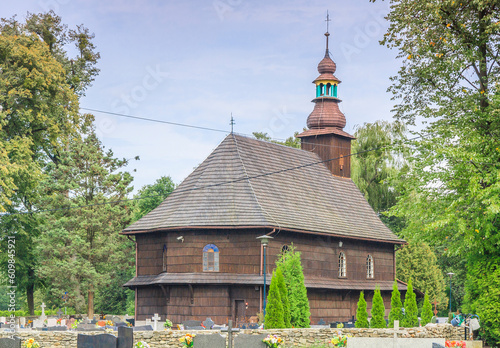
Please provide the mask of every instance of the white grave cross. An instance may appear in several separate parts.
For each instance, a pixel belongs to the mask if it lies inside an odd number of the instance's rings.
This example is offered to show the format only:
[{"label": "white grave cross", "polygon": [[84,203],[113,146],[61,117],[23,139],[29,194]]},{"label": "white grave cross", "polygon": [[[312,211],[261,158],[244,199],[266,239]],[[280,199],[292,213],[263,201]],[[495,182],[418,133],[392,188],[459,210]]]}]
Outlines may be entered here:
[{"label": "white grave cross", "polygon": [[161,317],[158,316],[158,313],[156,313],[155,313],[153,318],[152,316],[152,320],[154,321],[154,331],[157,331],[157,324],[160,319],[161,321]]},{"label": "white grave cross", "polygon": [[42,312],[40,318],[41,321],[43,322],[46,318],[46,316],[44,310],[46,306],[42,301],[41,309],[42,307]]},{"label": "white grave cross", "polygon": [[399,320],[394,320],[394,339],[397,340],[397,338],[399,327]]}]

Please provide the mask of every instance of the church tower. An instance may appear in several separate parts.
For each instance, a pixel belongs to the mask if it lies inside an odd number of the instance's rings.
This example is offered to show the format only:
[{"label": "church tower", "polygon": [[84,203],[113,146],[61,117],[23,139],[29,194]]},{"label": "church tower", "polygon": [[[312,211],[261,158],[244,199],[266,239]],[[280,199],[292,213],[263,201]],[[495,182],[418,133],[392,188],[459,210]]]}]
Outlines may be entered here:
[{"label": "church tower", "polygon": [[[329,32],[327,26],[326,39],[326,49],[325,56],[318,65],[318,71],[320,75],[313,81],[316,87],[316,98],[311,101],[315,103],[314,108],[307,120],[307,127],[310,128],[297,136],[301,139],[301,149],[316,153],[325,163],[333,175],[350,178],[350,169],[351,140],[355,138],[342,130],[346,124],[346,120],[344,115],[340,110],[338,105],[341,101],[338,97],[338,85],[342,82],[334,76],[336,69],[336,65],[331,58],[328,47]],[[327,25],[329,19],[327,14]]]}]

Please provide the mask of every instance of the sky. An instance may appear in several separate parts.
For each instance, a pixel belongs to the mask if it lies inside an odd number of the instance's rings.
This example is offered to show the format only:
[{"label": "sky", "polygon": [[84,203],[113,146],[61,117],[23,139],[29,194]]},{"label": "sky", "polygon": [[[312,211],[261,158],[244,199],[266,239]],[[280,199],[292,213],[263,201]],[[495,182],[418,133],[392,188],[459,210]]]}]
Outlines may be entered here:
[{"label": "sky", "polygon": [[347,124],[344,130],[352,134],[357,125],[378,120],[393,120],[391,110],[394,104],[387,89],[390,85],[390,77],[396,74],[401,63],[396,58],[396,52],[378,44],[388,26],[384,18],[389,10],[389,1],[348,0],[270,0],[182,0],[19,0],[1,3],[1,13],[4,18],[16,16],[23,21],[27,12],[36,13],[54,10],[71,29],[83,23],[95,36],[94,43],[101,56],[98,65],[100,73],[81,101],[82,108],[122,114],[221,130],[211,131],[131,119],[94,111],[97,132],[105,147],[112,149],[116,157],[131,159],[139,155],[140,161],[132,160],[126,170],[133,171],[135,191],[161,177],[169,175],[177,185],[214,150],[230,131],[231,114],[235,119],[234,132],[251,136],[253,132],[264,132],[276,139],[284,139],[303,129],[314,104],[310,102],[315,96],[314,79],[318,76],[317,67],[325,52],[326,11],[329,10],[330,53],[337,66],[336,77],[342,81],[339,87],[340,108],[346,117]]}]

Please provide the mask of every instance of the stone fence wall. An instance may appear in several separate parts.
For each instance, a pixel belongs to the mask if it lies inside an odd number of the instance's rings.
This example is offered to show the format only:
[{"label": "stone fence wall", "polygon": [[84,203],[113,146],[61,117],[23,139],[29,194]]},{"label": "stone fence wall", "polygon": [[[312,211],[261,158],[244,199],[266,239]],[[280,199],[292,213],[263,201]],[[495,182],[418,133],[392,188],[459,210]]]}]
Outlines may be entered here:
[{"label": "stone fence wall", "polygon": [[[393,337],[394,333],[394,329],[357,329],[353,328],[345,329],[328,329],[287,329],[265,330],[242,330],[238,333],[253,334],[276,334],[283,338],[285,342],[285,347],[307,347],[314,344],[324,344],[329,347],[333,346],[329,343],[334,334],[340,331],[343,335],[348,334],[354,337]],[[145,341],[153,348],[176,347],[182,348],[179,338],[187,333],[199,335],[221,333],[217,330],[195,331],[182,331],[174,330],[172,331],[146,331],[134,332],[134,342]],[[63,332],[53,331],[25,331],[16,333],[23,341],[33,337],[41,346],[41,348],[76,348],[77,344],[77,336],[78,332],[72,331]],[[450,340],[462,340],[464,337],[464,328],[454,327],[449,324],[438,324],[425,327],[413,328],[400,328],[398,331],[398,337],[410,338],[428,338],[441,337]],[[0,337],[9,337],[13,334],[2,332]],[[103,332],[80,332],[84,334],[98,334]],[[227,338],[227,333],[222,333],[223,336]]]}]

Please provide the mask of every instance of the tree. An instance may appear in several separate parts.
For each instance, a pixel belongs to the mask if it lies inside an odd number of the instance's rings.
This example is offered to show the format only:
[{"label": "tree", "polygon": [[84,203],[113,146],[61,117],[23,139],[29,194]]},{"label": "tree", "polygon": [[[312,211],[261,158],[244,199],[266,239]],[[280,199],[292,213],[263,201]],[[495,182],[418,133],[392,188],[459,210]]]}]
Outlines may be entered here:
[{"label": "tree", "polygon": [[362,127],[357,126],[354,134],[356,138],[352,144],[352,149],[351,166],[352,179],[363,194],[373,209],[378,213],[382,220],[392,228],[400,231],[402,222],[393,217],[387,216],[388,209],[394,205],[400,193],[400,177],[407,169],[407,160],[408,150],[405,144],[406,127],[400,122],[389,122],[380,120],[373,123],[364,123]]},{"label": "tree", "polygon": [[289,305],[288,294],[286,286],[285,281],[281,267],[277,267],[276,270],[276,278],[278,286],[280,292],[281,302],[283,306],[283,310],[284,328],[292,328],[291,324],[290,311]]},{"label": "tree", "polygon": [[276,276],[276,272],[273,272],[272,278],[267,299],[266,311],[264,324],[266,329],[285,328],[283,305],[278,284],[278,280]]},{"label": "tree", "polygon": [[158,179],[154,183],[150,185],[146,185],[141,188],[135,196],[137,200],[133,216],[133,222],[138,220],[147,214],[161,204],[176,187],[172,180],[170,176],[163,176]]},{"label": "tree", "polygon": [[276,265],[282,269],[288,294],[290,313],[290,322],[293,328],[308,328],[310,324],[310,309],[307,294],[307,290],[304,283],[304,278],[302,264],[301,266],[300,252],[295,251],[295,247],[292,245],[289,251],[282,253]]},{"label": "tree", "polygon": [[257,139],[266,141],[290,147],[299,148],[301,147],[300,142],[300,138],[296,138],[299,133],[300,132],[294,132],[294,136],[292,136],[288,137],[285,141],[281,141],[273,140],[267,133],[257,132],[253,132],[254,137]]},{"label": "tree", "polygon": [[[485,262],[483,269],[488,266],[487,260],[497,258],[500,253],[498,246],[500,241],[498,212],[500,208],[500,154],[498,143],[500,136],[500,91],[499,87],[500,65],[498,50],[500,46],[499,4],[496,0],[416,2],[409,0],[391,1],[391,11],[388,16],[390,25],[382,43],[399,51],[398,57],[405,60],[390,89],[398,103],[395,108],[397,118],[408,125],[420,123],[425,127],[414,142],[411,169],[405,177],[405,190],[394,211],[399,216],[405,219],[407,225],[402,234],[409,239],[416,237],[429,243],[434,247],[442,246],[447,255],[460,255],[469,262],[473,260]],[[495,336],[494,332],[500,332],[500,324],[494,316],[481,319],[493,323],[485,334],[494,342],[500,341],[500,336]],[[475,293],[475,298],[489,295]],[[473,287],[466,286],[467,291],[472,291]],[[467,292],[465,298],[473,299]]]},{"label": "tree", "polygon": [[367,304],[364,298],[364,293],[365,292],[361,291],[357,305],[356,318],[355,327],[358,328],[367,328],[369,327],[368,316],[367,308]]},{"label": "tree", "polygon": [[412,281],[410,277],[407,287],[407,291],[405,295],[404,306],[404,314],[401,327],[418,327],[418,311],[416,299],[416,295],[413,290]]},{"label": "tree", "polygon": [[381,294],[379,285],[375,290],[372,302],[371,316],[370,325],[371,328],[386,328],[387,326],[385,319],[384,320],[385,314],[385,308]]},{"label": "tree", "polygon": [[402,307],[401,296],[398,288],[397,281],[396,279],[393,284],[393,290],[391,296],[391,308],[388,319],[390,324],[387,326],[391,328],[394,327],[394,321],[397,320],[401,323],[402,323],[403,316]]},{"label": "tree", "polygon": [[132,189],[131,185],[132,178],[130,173],[118,171],[128,164],[128,160],[114,158],[112,150],[105,151],[96,135],[91,116],[87,114],[88,120],[82,127],[82,135],[73,137],[68,149],[60,156],[59,164],[47,163],[47,178],[42,185],[45,189],[43,204],[47,209],[54,209],[52,213],[48,214],[37,244],[37,253],[44,259],[39,268],[39,275],[50,288],[52,298],[57,298],[67,290],[70,296],[69,302],[77,311],[81,311],[87,302],[88,317],[94,316],[94,296],[98,288],[105,288],[104,284],[114,284],[121,291],[125,291],[112,279],[121,278],[121,270],[133,268],[134,263],[132,243],[117,233],[130,222],[130,207],[128,201],[123,201]]},{"label": "tree", "polygon": [[439,308],[447,308],[448,302],[445,290],[445,280],[442,272],[438,264],[435,254],[427,244],[416,240],[411,241],[396,252],[396,273],[399,280],[406,282],[411,278],[415,288],[429,295],[430,300],[439,302]]},{"label": "tree", "polygon": [[432,307],[432,306],[429,299],[429,295],[426,293],[424,297],[424,301],[421,316],[421,325],[423,326],[431,322],[433,316]]}]

